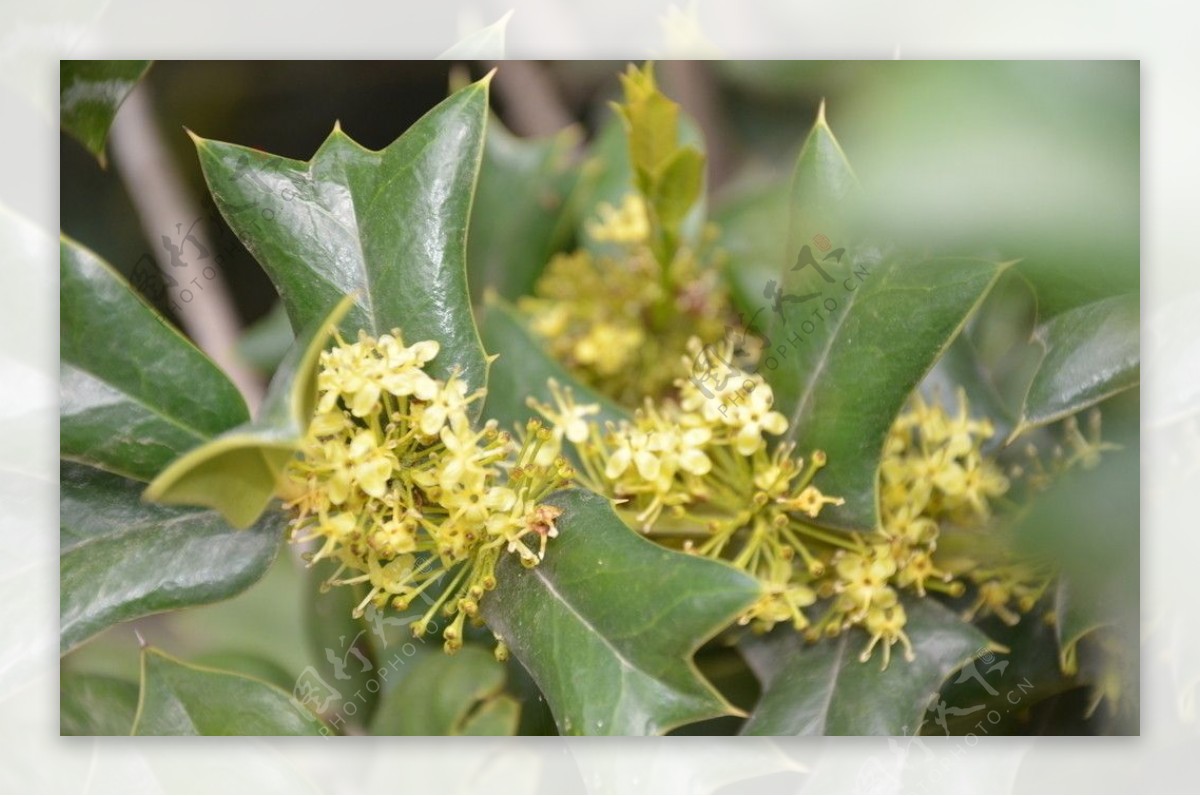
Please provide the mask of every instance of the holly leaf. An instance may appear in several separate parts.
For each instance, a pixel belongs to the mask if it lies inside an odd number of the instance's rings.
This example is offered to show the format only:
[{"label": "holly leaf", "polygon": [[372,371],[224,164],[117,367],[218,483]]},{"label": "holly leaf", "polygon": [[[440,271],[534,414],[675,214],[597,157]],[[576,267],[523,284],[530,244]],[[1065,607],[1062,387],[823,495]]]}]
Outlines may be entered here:
[{"label": "holly leaf", "polygon": [[135,292],[117,271],[91,251],[67,237],[60,238],[60,450],[62,457],[138,480],[149,481],[176,457],[249,418],[248,410],[236,388],[217,366]]},{"label": "holly leaf", "polygon": [[1140,379],[1139,294],[1125,294],[1067,310],[1040,325],[1033,338],[1044,350],[1044,356],[1030,384],[1019,422],[1009,439],[1014,438],[1028,430],[1060,420],[1138,385]]},{"label": "holly leaf", "polygon": [[601,422],[628,417],[628,413],[613,401],[577,380],[556,360],[546,352],[541,342],[527,327],[517,310],[498,297],[488,296],[479,326],[487,349],[498,354],[490,369],[488,392],[483,417],[497,420],[504,429],[523,429],[528,419],[539,415],[527,405],[527,398],[532,397],[545,404],[555,405],[547,383],[551,379],[570,389],[578,404],[599,404],[601,413],[591,418]]},{"label": "holly leaf", "polygon": [[154,648],[145,648],[141,656],[141,687],[137,713],[133,727],[132,735],[287,736],[308,736],[329,734],[324,725],[282,689],[252,678],[208,668],[189,665]]},{"label": "holly leaf", "polygon": [[104,675],[63,671],[60,675],[60,736],[126,736],[130,734],[138,702],[138,686],[132,682]]},{"label": "holly leaf", "polygon": [[876,492],[878,468],[888,430],[913,391],[959,333],[965,321],[992,286],[1007,265],[969,258],[937,258],[913,263],[875,254],[854,257],[852,276],[846,278],[855,288],[842,292],[846,281],[823,293],[826,308],[837,305],[821,322],[800,319],[798,311],[791,322],[792,336],[772,340],[777,369],[771,370],[772,359],[767,358],[765,375],[776,389],[777,408],[789,416],[789,435],[800,451],[825,450],[829,462],[818,477],[821,491],[844,498],[845,504],[822,511],[821,524],[845,529],[874,529],[879,522]]},{"label": "holly leaf", "polygon": [[257,418],[231,430],[180,457],[158,475],[145,491],[145,498],[160,503],[210,507],[220,512],[233,527],[244,528],[256,522],[276,494],[280,474],[299,449],[315,409],[317,368],[321,352],[340,319],[350,310],[354,297],[346,296],[328,315],[301,332],[273,378]]},{"label": "holly leaf", "polygon": [[444,379],[457,369],[471,390],[486,386],[487,364],[471,311],[466,278],[468,224],[482,155],[487,114],[489,77],[453,93],[386,148],[373,152],[359,146],[337,126],[309,162],[296,161],[240,146],[194,137],[202,169],[218,208],[241,240],[262,265],[280,293],[294,328],[302,328],[319,319],[342,295],[356,294],[356,304],[341,325],[352,338],[360,329],[378,335],[399,327],[408,342],[430,339],[440,342],[441,354],[429,365],[433,376]]},{"label": "holly leaf", "polygon": [[[826,120],[823,109],[800,151],[790,186],[786,260],[758,273],[758,285],[740,279],[734,288],[746,313],[753,309],[748,327],[768,341],[759,369],[773,389],[776,408],[789,419],[788,437],[801,451],[824,450],[829,462],[818,477],[821,491],[844,498],[845,504],[822,511],[821,524],[844,529],[875,529],[879,521],[876,494],[877,472],[887,431],[906,401],[956,336],[1007,265],[969,258],[909,259],[865,240],[856,230],[859,199],[858,183]],[[774,192],[766,191],[751,195],[751,205],[776,218],[781,211]],[[745,253],[755,262],[779,250],[750,245]]]},{"label": "holly leaf", "polygon": [[824,103],[821,102],[816,120],[797,157],[790,185],[789,218],[787,255],[794,256],[806,243],[821,250],[819,235],[827,238],[830,245],[847,245],[860,195],[858,181],[845,154],[826,120]]},{"label": "holly leaf", "polygon": [[473,646],[466,646],[453,656],[435,654],[416,661],[409,672],[384,697],[371,728],[374,735],[408,735],[431,736],[464,735],[514,735],[518,723],[520,706],[513,698],[504,694],[505,668],[489,651]]},{"label": "holly leaf", "polygon": [[864,632],[855,629],[811,645],[791,629],[782,629],[766,637],[751,637],[741,643],[742,650],[764,689],[742,732],[749,735],[909,735],[917,733],[925,710],[946,679],[978,654],[991,648],[985,635],[930,598],[906,600],[907,623],[905,629],[912,642],[916,656],[912,663],[894,653],[890,664],[883,672],[873,662],[860,663],[859,656],[868,639]]},{"label": "holly leaf", "polygon": [[120,106],[148,70],[151,62],[144,60],[110,60],[102,61],[62,60],[60,64],[60,122],[63,129],[83,144],[98,160],[102,167],[106,165],[105,147],[110,127]]},{"label": "holly leaf", "polygon": [[110,625],[159,612],[218,601],[246,590],[265,574],[283,541],[283,518],[269,513],[248,531],[234,531],[213,511],[145,504],[139,500],[143,484],[78,464],[63,461],[61,469],[60,523],[60,647],[63,654]]},{"label": "holly leaf", "polygon": [[758,584],[751,578],[724,564],[668,550],[643,539],[618,519],[606,499],[582,489],[560,491],[544,501],[564,510],[557,523],[560,532],[540,565],[526,570],[509,555],[498,565],[496,590],[485,596],[481,609],[490,628],[502,638],[542,690],[562,734],[631,735],[661,734],[679,725],[738,712],[700,676],[692,657],[699,646],[728,624],[758,596]]},{"label": "holly leaf", "polygon": [[518,138],[493,119],[489,121],[468,243],[468,265],[472,295],[478,300],[489,288],[510,301],[532,292],[534,283],[553,253],[570,237],[568,199],[579,176],[579,170],[572,164],[572,153],[580,138],[577,128],[567,128],[548,139],[532,140]]}]

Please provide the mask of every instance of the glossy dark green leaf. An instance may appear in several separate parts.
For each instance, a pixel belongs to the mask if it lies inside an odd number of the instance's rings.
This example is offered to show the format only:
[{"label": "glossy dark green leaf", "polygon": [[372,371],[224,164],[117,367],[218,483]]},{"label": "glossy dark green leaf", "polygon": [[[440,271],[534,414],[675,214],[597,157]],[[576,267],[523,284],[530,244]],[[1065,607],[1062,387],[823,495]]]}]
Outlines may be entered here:
[{"label": "glossy dark green leaf", "polygon": [[488,298],[480,325],[487,350],[498,357],[491,366],[488,393],[482,417],[497,420],[504,429],[522,428],[529,418],[538,416],[527,404],[527,398],[531,396],[544,403],[554,406],[547,382],[551,377],[571,390],[578,404],[599,404],[602,413],[591,417],[601,422],[629,416],[623,409],[606,397],[579,382],[545,351],[540,340],[530,331],[512,306],[497,298]]},{"label": "glossy dark green leaf", "polygon": [[306,736],[327,734],[324,725],[285,691],[256,679],[208,668],[192,666],[153,648],[143,649],[141,663],[141,691],[132,734],[142,736],[156,735],[255,736]]},{"label": "glossy dark green leaf", "polygon": [[1045,355],[1030,385],[1015,436],[1030,428],[1048,424],[1080,411],[1138,384],[1140,379],[1139,294],[1126,294],[1067,310],[1041,325],[1035,333],[1035,340],[1045,349]]},{"label": "glossy dark green leaf", "polygon": [[276,494],[279,475],[298,450],[313,414],[317,393],[316,382],[319,357],[337,323],[350,309],[353,299],[347,296],[328,314],[301,332],[273,378],[257,418],[233,429],[182,456],[159,474],[145,491],[146,498],[160,503],[207,506],[216,509],[235,527],[245,528],[256,521]]},{"label": "glossy dark green leaf", "polygon": [[[773,388],[777,410],[789,418],[788,437],[796,442],[802,454],[817,449],[826,451],[829,463],[818,478],[823,492],[845,498],[845,504],[822,511],[821,523],[839,528],[872,529],[878,525],[876,486],[878,465],[887,431],[909,397],[961,329],[967,317],[987,293],[1005,266],[977,259],[943,258],[914,261],[865,240],[855,232],[860,192],[853,171],[827,123],[822,109],[800,152],[789,188],[787,248],[773,270],[752,268],[732,281],[750,327],[770,340],[758,370]],[[742,261],[760,267],[762,258],[779,255],[775,247],[742,243]],[[778,217],[778,200],[770,190],[759,192],[748,210]]]},{"label": "glossy dark green leaf", "polygon": [[63,671],[60,676],[60,734],[75,736],[128,736],[132,728],[138,700],[138,686],[133,682],[103,675]]},{"label": "glossy dark green leaf", "polygon": [[219,210],[275,283],[295,329],[317,321],[342,296],[354,293],[358,302],[341,325],[352,337],[361,329],[378,335],[399,327],[408,342],[430,339],[440,342],[442,351],[429,367],[441,379],[458,369],[471,389],[486,386],[487,366],[470,307],[466,277],[467,231],[482,154],[487,115],[488,78],[453,93],[385,149],[367,151],[336,127],[309,162],[299,162],[241,146],[196,138],[201,167]]},{"label": "glossy dark green leaf", "polygon": [[451,657],[440,653],[426,656],[416,662],[395,687],[388,691],[371,726],[372,733],[378,735],[408,735],[431,736],[454,735],[513,735],[519,719],[519,706],[511,697],[504,695],[505,667],[486,649],[468,645]]},{"label": "glossy dark green leaf", "polygon": [[528,570],[507,555],[497,568],[498,588],[483,599],[482,610],[490,628],[502,638],[540,687],[563,734],[626,735],[660,734],[683,724],[737,712],[700,675],[691,657],[701,644],[727,625],[759,595],[756,581],[724,564],[667,550],[641,537],[619,520],[606,499],[579,489],[559,492],[545,501],[564,510],[557,523],[560,532],[541,564]]},{"label": "glossy dark green leaf", "polygon": [[63,129],[78,140],[104,165],[106,161],[105,146],[110,127],[121,104],[148,70],[151,61],[125,60],[91,61],[64,60],[60,62],[60,122]]},{"label": "glossy dark green leaf", "polygon": [[65,237],[60,241],[60,403],[60,448],[62,457],[132,478],[149,481],[173,459],[250,417],[238,390],[212,362],[133,290],[113,268],[85,247]]},{"label": "glossy dark green leaf", "polygon": [[[352,613],[367,591],[354,585],[322,589],[322,585],[336,569],[335,563],[325,560],[309,567],[304,574],[304,624],[310,664],[320,677],[339,691],[347,699],[331,703],[331,710],[339,714],[343,722],[363,726],[370,720],[379,699],[380,688],[377,684],[372,691],[369,687],[370,681],[380,679],[380,658],[376,650],[376,639],[365,617],[355,618]],[[352,715],[346,715],[344,708],[347,702],[353,702]]]},{"label": "glossy dark green leaf", "polygon": [[931,698],[938,692],[945,680],[978,653],[989,650],[988,638],[931,598],[906,601],[907,630],[917,658],[907,663],[897,646],[887,669],[880,672],[879,651],[865,664],[858,659],[869,638],[858,629],[808,645],[800,634],[784,628],[766,637],[752,637],[741,643],[745,655],[763,685],[763,694],[743,730],[744,735],[915,735]]},{"label": "glossy dark green leaf", "polygon": [[468,241],[468,263],[471,292],[477,301],[489,288],[510,301],[531,293],[535,282],[553,253],[565,243],[570,235],[568,200],[580,172],[572,163],[572,154],[579,137],[576,128],[567,128],[550,138],[535,140],[517,138],[493,118],[489,123]]},{"label": "glossy dark green leaf", "polygon": [[96,633],[116,623],[162,611],[217,601],[241,592],[261,578],[276,555],[283,540],[283,519],[277,514],[268,514],[248,531],[233,531],[216,512],[192,508],[175,508],[144,503],[139,499],[144,485],[114,475],[65,461],[61,471],[60,520],[60,647],[64,653]]},{"label": "glossy dark green leaf", "polygon": [[822,511],[820,521],[830,527],[873,529],[879,524],[876,491],[877,472],[887,431],[912,392],[957,335],[969,315],[993,285],[1005,266],[982,260],[949,257],[910,263],[874,255],[854,258],[834,284],[821,291],[811,305],[835,308],[819,319],[808,314],[813,310],[792,310],[786,335],[772,337],[773,360],[766,357],[762,371],[776,391],[777,408],[789,417],[789,435],[802,451],[825,450],[829,464],[820,472],[819,483],[823,492],[845,498],[845,505]]}]

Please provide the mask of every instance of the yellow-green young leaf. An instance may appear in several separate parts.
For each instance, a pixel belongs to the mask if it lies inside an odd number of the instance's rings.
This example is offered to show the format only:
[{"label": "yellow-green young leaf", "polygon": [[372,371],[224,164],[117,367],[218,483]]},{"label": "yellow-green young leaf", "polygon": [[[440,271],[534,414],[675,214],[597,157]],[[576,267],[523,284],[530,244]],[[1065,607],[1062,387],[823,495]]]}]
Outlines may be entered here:
[{"label": "yellow-green young leaf", "polygon": [[1012,438],[1030,429],[1060,420],[1138,385],[1140,379],[1139,294],[1125,294],[1067,310],[1044,323],[1035,331],[1034,339],[1046,352],[1031,382],[1025,401],[1020,422],[1012,434]]},{"label": "yellow-green young leaf", "polygon": [[863,664],[858,658],[869,638],[858,628],[843,633],[839,637],[810,644],[790,628],[783,628],[767,637],[749,637],[740,645],[764,690],[742,733],[752,735],[915,735],[930,699],[948,677],[980,653],[991,649],[989,640],[982,633],[931,598],[905,601],[908,620],[905,629],[914,646],[915,660],[907,663],[899,646],[894,649],[889,668],[880,672],[880,651],[876,648],[874,659]]},{"label": "yellow-green young leaf", "polygon": [[135,683],[121,679],[103,675],[65,671],[60,671],[60,736],[129,736],[132,727],[138,700],[138,687]]},{"label": "yellow-green young leaf", "polygon": [[296,330],[319,319],[336,300],[354,292],[358,300],[341,325],[351,339],[361,330],[378,335],[400,328],[406,341],[437,340],[442,349],[430,366],[433,376],[444,379],[457,369],[471,390],[486,387],[487,364],[471,311],[466,275],[467,232],[482,154],[487,117],[489,77],[454,92],[383,150],[369,152],[336,127],[309,162],[302,162],[227,143],[195,138],[201,167],[219,210],[276,286]]},{"label": "yellow-green young leaf", "polygon": [[148,70],[151,61],[123,60],[96,61],[64,60],[60,62],[60,122],[63,129],[78,140],[98,159],[102,166],[106,163],[105,146],[110,127],[121,104]]},{"label": "yellow-green young leaf", "polygon": [[60,450],[62,457],[138,480],[149,481],[174,458],[249,418],[247,408],[236,388],[219,368],[135,292],[116,270],[91,251],[67,237],[60,238]]},{"label": "yellow-green young leaf", "polygon": [[653,194],[651,198],[662,224],[666,227],[673,229],[681,222],[700,196],[704,183],[705,156],[694,147],[686,146],[676,150],[656,174],[653,180]]},{"label": "yellow-green young leaf", "polygon": [[256,736],[306,736],[329,734],[324,725],[287,692],[259,680],[227,672],[189,665],[154,648],[145,648],[141,657],[141,690],[132,734],[142,736],[155,735]]},{"label": "yellow-green young leaf", "polygon": [[233,531],[215,511],[147,504],[139,500],[143,484],[75,463],[61,463],[60,532],[60,646],[63,654],[113,624],[155,613],[218,601],[233,596],[257,582],[266,572],[283,541],[283,518],[271,513],[247,531]]},{"label": "yellow-green young leaf", "polygon": [[481,607],[486,621],[528,671],[544,695],[563,735],[656,735],[688,723],[738,712],[699,674],[692,657],[696,650],[752,603],[760,593],[755,580],[725,564],[668,550],[643,538],[619,520],[607,500],[583,489],[558,491],[544,501],[564,511],[556,522],[559,532],[540,565],[526,569],[508,555],[497,566],[498,587],[484,597]]},{"label": "yellow-green young leaf", "polygon": [[257,419],[231,430],[181,457],[160,473],[145,491],[145,499],[162,503],[207,506],[217,510],[235,527],[244,529],[256,521],[276,494],[279,475],[297,451],[313,414],[317,394],[316,375],[320,354],[339,321],[348,313],[354,301],[353,296],[345,296],[330,313],[300,334],[273,379]]},{"label": "yellow-green young leaf", "polygon": [[652,64],[648,63],[640,70],[632,64],[620,78],[625,97],[624,102],[613,106],[625,123],[631,160],[640,190],[646,197],[653,194],[654,175],[660,174],[666,163],[675,154],[678,144],[679,106],[660,92],[656,84]]},{"label": "yellow-green young leaf", "polygon": [[382,700],[370,730],[377,735],[512,735],[516,731],[520,708],[515,700],[504,694],[505,668],[488,650],[468,645],[451,657],[437,652],[417,660]]}]

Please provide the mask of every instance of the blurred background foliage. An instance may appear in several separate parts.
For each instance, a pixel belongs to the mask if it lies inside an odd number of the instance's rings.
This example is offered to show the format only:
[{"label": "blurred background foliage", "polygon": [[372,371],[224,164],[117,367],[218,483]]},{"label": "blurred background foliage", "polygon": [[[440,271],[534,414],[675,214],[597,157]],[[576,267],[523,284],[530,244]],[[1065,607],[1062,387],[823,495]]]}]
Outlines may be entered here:
[{"label": "blurred background foliage", "polygon": [[[997,291],[985,309],[1002,321],[971,327],[972,343],[1000,378],[1000,392],[1021,392],[1028,357],[1018,355],[1034,322],[1099,298],[1139,290],[1139,68],[1137,62],[663,62],[658,70],[663,88],[698,122],[709,155],[709,216],[736,228],[743,239],[783,236],[766,209],[776,199],[821,103],[870,200],[869,217],[880,233],[917,250],[1020,261],[1017,270],[1023,278]],[[213,210],[187,131],[306,161],[338,122],[351,137],[373,150],[388,144],[446,95],[453,79],[479,77],[498,65],[493,106],[499,120],[516,135],[546,137],[573,124],[561,156],[583,158],[583,147],[608,124],[623,62],[454,63],[445,61],[155,62],[138,90],[148,94],[161,135],[216,240],[233,242],[223,249],[223,270],[243,325],[256,331],[242,351],[249,364],[269,374],[277,341],[290,335],[267,277]],[[185,658],[263,677],[288,689],[312,658],[305,630],[306,576],[287,552],[260,583],[233,600],[115,627],[64,660],[64,667],[137,678],[136,627],[149,641]],[[1076,561],[1089,600],[1115,591],[1125,603],[1127,649],[1137,650],[1137,537],[1139,404],[1135,393],[1105,404],[1105,435],[1126,446],[1103,469],[1074,477],[1022,525],[1023,539]],[[161,243],[145,237],[122,179],[64,133],[61,142],[61,230],[101,254],[127,276]],[[183,217],[161,234],[176,238],[196,220]],[[1082,527],[1075,508],[1102,493]],[[1079,732],[1113,731],[1108,725],[1070,727]],[[522,730],[531,730],[537,711],[526,712]],[[1088,556],[1077,556],[1083,532]],[[1136,669],[1125,675],[1136,689]],[[571,247],[569,228],[560,245]]]}]

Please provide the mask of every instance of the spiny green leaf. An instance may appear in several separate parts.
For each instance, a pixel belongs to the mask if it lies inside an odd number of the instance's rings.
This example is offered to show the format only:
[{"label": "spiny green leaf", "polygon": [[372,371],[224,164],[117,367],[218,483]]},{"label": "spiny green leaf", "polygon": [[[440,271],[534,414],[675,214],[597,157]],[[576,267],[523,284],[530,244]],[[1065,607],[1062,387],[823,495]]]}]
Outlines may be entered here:
[{"label": "spiny green leaf", "polygon": [[487,366],[470,307],[466,275],[468,224],[482,155],[487,113],[489,78],[460,89],[433,109],[390,145],[377,152],[365,150],[336,127],[309,162],[290,160],[245,147],[195,138],[201,166],[219,210],[275,283],[295,329],[309,325],[345,294],[356,293],[358,302],[341,326],[353,337],[359,329],[378,335],[399,327],[408,343],[428,339],[439,341],[442,352],[431,365],[433,375],[444,379],[457,369],[472,390],[486,386]]},{"label": "spiny green leaf", "polygon": [[1125,294],[1065,311],[1040,326],[1033,337],[1045,350],[1045,355],[1030,385],[1025,401],[1020,422],[1011,436],[1015,437],[1029,429],[1054,422],[1098,403],[1118,393],[1138,385],[1140,379],[1139,294]]},{"label": "spiny green leaf", "polygon": [[64,60],[60,62],[60,122],[63,129],[77,139],[98,159],[102,166],[106,165],[105,146],[111,125],[121,104],[145,74],[152,62],[143,60],[118,60],[98,61]]},{"label": "spiny green leaf", "polygon": [[540,565],[526,570],[507,556],[497,568],[498,588],[484,598],[482,609],[489,626],[501,637],[538,683],[563,734],[630,735],[659,734],[686,723],[737,712],[699,674],[691,657],[698,647],[732,620],[759,596],[756,581],[724,564],[664,549],[641,537],[619,520],[606,499],[580,489],[560,491],[545,501],[564,510],[557,523],[560,532]]},{"label": "spiny green leaf", "polygon": [[552,137],[540,140],[521,139],[506,130],[495,118],[489,121],[468,243],[468,265],[472,295],[477,299],[491,288],[509,301],[532,292],[535,281],[552,255],[570,236],[569,198],[579,176],[579,169],[572,164],[571,154],[580,136],[575,128],[567,128]]},{"label": "spiny green leaf", "polygon": [[488,651],[475,646],[466,646],[453,656],[438,654],[429,655],[412,665],[412,669],[386,694],[370,730],[377,735],[513,735],[519,718],[519,705],[510,697],[504,695],[505,667]]},{"label": "spiny green leaf", "polygon": [[60,242],[61,371],[60,446],[62,457],[132,478],[149,481],[176,457],[249,418],[245,402],[229,379],[199,350],[136,293],[117,272],[94,253],[64,236]]},{"label": "spiny green leaf", "polygon": [[282,517],[270,513],[248,531],[234,531],[215,512],[192,508],[185,509],[145,504],[138,499],[144,485],[78,464],[63,462],[61,476],[60,521],[60,646],[63,653],[115,623],[163,611],[214,602],[243,591],[263,577],[283,540]]},{"label": "spiny green leaf", "polygon": [[821,103],[816,120],[798,155],[791,182],[787,254],[794,257],[805,244],[816,245],[815,236],[824,235],[837,247],[852,244],[851,234],[859,192],[858,182],[846,156],[826,120],[824,103]]},{"label": "spiny green leaf", "polygon": [[645,195],[652,194],[653,176],[659,173],[676,151],[678,140],[679,106],[659,91],[654,76],[653,65],[648,62],[642,70],[632,65],[620,77],[625,97],[624,102],[613,106],[625,124],[631,160],[640,190]]},{"label": "spiny green leaf", "polygon": [[909,263],[873,255],[871,260],[851,254],[850,274],[819,293],[813,304],[828,301],[835,308],[818,321],[792,310],[788,336],[772,338],[776,367],[766,358],[764,374],[776,391],[777,408],[789,416],[789,435],[800,451],[825,450],[829,464],[820,472],[819,485],[823,492],[845,498],[845,505],[822,511],[821,524],[842,528],[873,529],[878,525],[877,474],[885,438],[896,416],[1006,266],[992,262],[963,258],[941,258]]},{"label": "spiny green leaf", "polygon": [[195,735],[306,736],[327,734],[324,725],[283,690],[255,679],[217,670],[189,665],[154,648],[145,648],[141,658],[141,690],[132,735]]},{"label": "spiny green leaf", "polygon": [[609,399],[579,382],[545,351],[541,343],[527,327],[512,306],[492,296],[487,300],[481,322],[481,332],[488,350],[499,355],[491,367],[488,392],[483,417],[497,420],[504,429],[523,429],[527,419],[538,416],[527,404],[528,396],[553,406],[553,399],[548,387],[548,380],[552,378],[571,390],[578,404],[598,404],[602,412],[593,418],[601,422],[627,417],[627,412]]},{"label": "spiny green leaf", "polygon": [[138,686],[132,682],[103,675],[63,671],[60,675],[60,734],[75,736],[126,736],[130,734],[138,702]]},{"label": "spiny green leaf", "polygon": [[907,623],[905,629],[912,642],[916,656],[910,663],[895,648],[889,667],[881,672],[877,663],[859,661],[860,650],[867,644],[867,636],[859,630],[844,632],[839,637],[810,644],[788,627],[763,638],[748,638],[741,646],[763,686],[763,694],[742,732],[751,735],[915,735],[931,699],[945,680],[978,653],[991,649],[985,635],[931,599],[906,600]]},{"label": "spiny green leaf", "polygon": [[146,489],[145,499],[168,504],[208,506],[217,510],[236,528],[246,528],[258,519],[277,492],[279,476],[300,446],[314,411],[317,394],[316,380],[319,357],[330,335],[352,306],[354,298],[347,295],[324,317],[301,332],[272,380],[258,417],[189,452],[162,471]]}]

